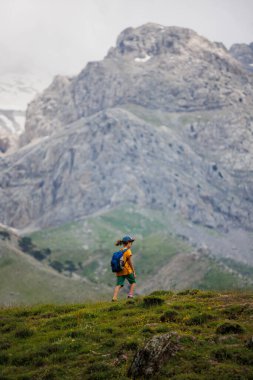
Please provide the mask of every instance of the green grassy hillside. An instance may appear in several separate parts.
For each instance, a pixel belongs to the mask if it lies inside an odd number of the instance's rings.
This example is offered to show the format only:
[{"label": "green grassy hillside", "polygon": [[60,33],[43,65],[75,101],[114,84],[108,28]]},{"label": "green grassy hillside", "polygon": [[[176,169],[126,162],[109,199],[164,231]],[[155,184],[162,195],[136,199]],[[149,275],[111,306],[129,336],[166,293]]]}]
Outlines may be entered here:
[{"label": "green grassy hillside", "polygon": [[[164,284],[164,289],[182,289],[188,287],[196,287],[204,289],[228,289],[250,287],[253,280],[251,272],[243,271],[230,260],[224,265],[208,255],[202,250],[197,254],[197,258],[192,254],[197,251],[184,236],[177,235],[173,230],[173,225],[178,222],[175,217],[161,211],[144,209],[140,210],[125,206],[116,208],[90,217],[84,220],[67,224],[56,228],[51,228],[38,231],[30,235],[33,241],[41,248],[50,247],[52,253],[50,260],[60,261],[64,266],[68,259],[73,262],[78,275],[87,277],[93,283],[101,282],[106,285],[113,286],[114,280],[110,268],[110,261],[112,253],[116,249],[113,243],[127,233],[136,236],[136,241],[133,246],[134,262],[140,282],[139,291],[145,294],[145,289],[152,291]],[[215,233],[213,230],[208,233]]]},{"label": "green grassy hillside", "polygon": [[114,379],[127,380],[127,373],[136,352],[153,336],[174,331],[179,335],[179,350],[175,356],[165,362],[157,371],[153,379],[205,379],[240,380],[253,379],[253,326],[252,322],[253,306],[253,292],[229,292],[223,293],[195,290],[176,292],[157,291],[148,297],[139,297],[133,301],[122,300],[117,303],[102,302],[59,306],[53,305],[40,305],[32,307],[25,307],[0,309],[0,379],[34,379],[38,380],[55,379],[86,379],[91,380]]},{"label": "green grassy hillside", "polygon": [[[112,252],[116,250],[114,242],[127,233],[133,234],[136,238],[133,248],[134,261],[137,272],[137,294],[147,294],[158,288],[166,290],[175,289],[195,288],[217,290],[252,288],[252,268],[228,259],[219,262],[212,257],[203,250],[192,246],[186,238],[175,233],[172,228],[176,221],[174,217],[155,210],[138,210],[127,207],[121,207],[92,216],[86,219],[71,223],[58,227],[37,231],[30,235],[32,242],[32,252],[22,252],[19,243],[20,238],[11,232],[9,240],[4,237],[5,230],[0,228],[0,305],[34,304],[44,302],[71,303],[104,298],[109,301],[115,281],[115,277],[110,270],[110,263]],[[50,254],[41,258],[41,253],[49,249]],[[34,255],[40,259],[35,260]]]},{"label": "green grassy hillside", "polygon": [[45,303],[51,302],[68,303],[79,302],[90,299],[99,299],[103,294],[108,293],[109,289],[105,287],[98,292],[97,287],[86,279],[81,279],[70,278],[61,274],[30,256],[19,250],[16,242],[17,238],[11,234],[10,240],[2,240],[0,237],[0,305],[28,304]]}]

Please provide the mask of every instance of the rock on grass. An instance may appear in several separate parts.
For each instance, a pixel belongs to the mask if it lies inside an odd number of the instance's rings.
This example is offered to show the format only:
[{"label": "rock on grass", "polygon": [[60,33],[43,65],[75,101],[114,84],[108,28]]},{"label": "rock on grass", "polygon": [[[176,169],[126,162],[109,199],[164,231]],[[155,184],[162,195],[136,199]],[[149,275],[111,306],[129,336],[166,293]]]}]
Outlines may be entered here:
[{"label": "rock on grass", "polygon": [[176,332],[172,332],[167,334],[159,335],[153,337],[148,341],[144,347],[137,352],[130,367],[128,372],[128,376],[133,378],[142,377],[146,378],[146,377],[154,375],[169,358],[173,356],[179,351],[180,347],[179,343],[180,337]]}]

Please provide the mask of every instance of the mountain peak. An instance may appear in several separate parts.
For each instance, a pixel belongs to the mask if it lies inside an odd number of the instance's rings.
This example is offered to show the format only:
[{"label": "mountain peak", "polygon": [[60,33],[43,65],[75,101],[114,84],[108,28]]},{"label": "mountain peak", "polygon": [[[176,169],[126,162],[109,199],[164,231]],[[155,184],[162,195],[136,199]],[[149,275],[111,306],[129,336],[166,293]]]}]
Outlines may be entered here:
[{"label": "mountain peak", "polygon": [[224,48],[215,43],[210,42],[205,38],[199,35],[193,30],[186,28],[174,26],[165,26],[154,23],[148,23],[136,28],[130,27],[122,31],[116,41],[116,47],[110,49],[107,57],[116,56],[132,56],[137,54],[141,56],[145,55],[152,56],[163,54],[183,54],[186,50],[195,51],[199,51],[203,49],[208,50],[213,49],[224,53]]}]

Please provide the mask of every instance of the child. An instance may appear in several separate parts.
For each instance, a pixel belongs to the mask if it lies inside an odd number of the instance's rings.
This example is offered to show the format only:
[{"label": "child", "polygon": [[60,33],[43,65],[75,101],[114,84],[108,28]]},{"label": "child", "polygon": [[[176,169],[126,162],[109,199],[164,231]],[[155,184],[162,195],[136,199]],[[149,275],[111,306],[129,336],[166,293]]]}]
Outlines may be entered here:
[{"label": "child", "polygon": [[125,236],[122,240],[118,240],[115,244],[116,246],[123,245],[123,249],[122,247],[121,250],[126,250],[123,255],[123,259],[125,264],[123,270],[119,272],[116,273],[117,279],[116,287],[115,287],[113,296],[112,301],[117,301],[117,299],[120,288],[124,286],[125,279],[127,279],[130,285],[130,289],[128,294],[128,298],[133,298],[133,294],[136,283],[136,276],[131,257],[132,255],[131,249],[130,249],[135,239],[134,239],[129,236]]}]

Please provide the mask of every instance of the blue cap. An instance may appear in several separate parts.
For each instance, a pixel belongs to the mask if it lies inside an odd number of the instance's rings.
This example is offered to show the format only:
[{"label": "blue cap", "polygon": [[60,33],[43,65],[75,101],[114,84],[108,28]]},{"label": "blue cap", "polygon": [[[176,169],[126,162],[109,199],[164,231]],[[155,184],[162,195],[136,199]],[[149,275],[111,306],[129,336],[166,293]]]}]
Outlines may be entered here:
[{"label": "blue cap", "polygon": [[127,243],[127,242],[131,242],[135,241],[135,239],[129,236],[124,236],[122,240],[122,242]]}]

